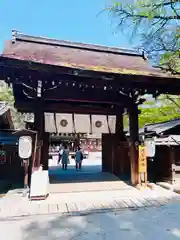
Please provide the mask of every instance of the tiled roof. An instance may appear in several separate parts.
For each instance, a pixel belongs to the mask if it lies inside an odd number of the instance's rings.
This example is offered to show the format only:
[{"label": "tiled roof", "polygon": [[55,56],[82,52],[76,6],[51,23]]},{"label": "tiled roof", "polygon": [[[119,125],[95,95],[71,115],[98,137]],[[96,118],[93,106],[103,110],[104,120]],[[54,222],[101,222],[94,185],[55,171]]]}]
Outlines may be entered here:
[{"label": "tiled roof", "polygon": [[166,145],[175,146],[180,145],[180,136],[178,135],[170,135],[167,137],[160,137],[155,139],[155,144],[158,145]]},{"label": "tiled roof", "polygon": [[[176,119],[168,121],[155,124],[149,124],[145,126],[147,132],[156,132],[154,133],[159,134],[171,129],[175,127],[180,126],[180,119]],[[144,131],[144,129],[140,129],[140,133],[143,133]]]},{"label": "tiled roof", "polygon": [[19,60],[23,60],[52,65],[65,67],[76,68],[101,72],[125,74],[142,75],[157,76],[169,76],[168,74],[164,74],[160,69],[153,68],[145,58],[144,55],[135,50],[130,49],[122,49],[114,47],[109,47],[89,44],[81,43],[75,43],[70,41],[47,39],[49,38],[36,37],[15,33],[12,41],[7,41],[2,56]]}]

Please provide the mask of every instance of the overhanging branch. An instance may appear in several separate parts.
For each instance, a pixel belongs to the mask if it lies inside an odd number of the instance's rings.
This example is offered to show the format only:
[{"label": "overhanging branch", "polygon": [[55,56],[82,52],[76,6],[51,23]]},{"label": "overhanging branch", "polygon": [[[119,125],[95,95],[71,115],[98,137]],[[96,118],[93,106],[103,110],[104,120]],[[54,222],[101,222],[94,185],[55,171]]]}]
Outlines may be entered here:
[{"label": "overhanging branch", "polygon": [[[130,13],[132,12],[129,12],[121,7],[119,10],[118,8],[114,9],[115,13],[123,14],[128,18],[146,19],[148,20],[149,19],[148,15],[142,14],[135,14],[134,12]],[[180,20],[180,16],[178,15],[170,16],[172,15],[166,16],[159,15],[155,15],[151,17],[153,18],[151,19],[167,20],[165,21],[176,20]]]},{"label": "overhanging branch", "polygon": [[166,98],[172,102],[180,109],[180,105],[172,98],[168,95],[166,95]]}]

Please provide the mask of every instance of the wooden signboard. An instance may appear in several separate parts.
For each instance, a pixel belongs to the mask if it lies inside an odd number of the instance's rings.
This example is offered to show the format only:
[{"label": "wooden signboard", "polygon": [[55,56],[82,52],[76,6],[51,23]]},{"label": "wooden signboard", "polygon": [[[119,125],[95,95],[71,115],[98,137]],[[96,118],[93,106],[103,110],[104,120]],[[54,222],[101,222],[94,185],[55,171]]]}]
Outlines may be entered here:
[{"label": "wooden signboard", "polygon": [[146,173],[147,171],[147,160],[146,151],[146,147],[144,146],[139,146],[139,158],[138,169],[139,173]]},{"label": "wooden signboard", "polygon": [[41,166],[40,168],[32,173],[31,178],[30,196],[30,200],[42,200],[46,199],[46,198],[49,194],[49,178],[48,171],[44,170],[43,171]]}]

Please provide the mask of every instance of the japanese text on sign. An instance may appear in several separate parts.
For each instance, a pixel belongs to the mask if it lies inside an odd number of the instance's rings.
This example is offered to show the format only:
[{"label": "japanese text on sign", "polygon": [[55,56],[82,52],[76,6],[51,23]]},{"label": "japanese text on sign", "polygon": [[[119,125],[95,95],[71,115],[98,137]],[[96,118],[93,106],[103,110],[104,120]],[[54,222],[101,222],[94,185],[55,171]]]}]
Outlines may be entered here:
[{"label": "japanese text on sign", "polygon": [[139,173],[146,173],[147,171],[147,162],[146,151],[146,147],[144,146],[139,146],[139,162],[138,167]]}]

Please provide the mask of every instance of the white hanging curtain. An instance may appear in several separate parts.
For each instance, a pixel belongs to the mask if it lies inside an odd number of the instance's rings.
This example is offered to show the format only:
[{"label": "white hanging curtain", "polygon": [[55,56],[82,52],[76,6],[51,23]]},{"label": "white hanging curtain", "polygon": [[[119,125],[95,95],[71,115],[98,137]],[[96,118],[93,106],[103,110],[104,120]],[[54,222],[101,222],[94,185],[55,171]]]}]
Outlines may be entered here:
[{"label": "white hanging curtain", "polygon": [[64,114],[56,113],[56,120],[57,132],[60,133],[74,133],[74,126],[73,121],[72,114]]},{"label": "white hanging curtain", "polygon": [[54,133],[56,133],[56,128],[54,116],[54,113],[44,113],[45,123],[45,132]]},{"label": "white hanging curtain", "polygon": [[75,132],[78,133],[91,133],[90,115],[76,114],[74,116],[74,122]]},{"label": "white hanging curtain", "polygon": [[113,134],[115,133],[116,123],[116,116],[112,116],[114,115],[110,116],[112,115],[108,116],[108,121],[110,133]]},{"label": "white hanging curtain", "polygon": [[109,130],[107,120],[107,116],[105,115],[92,115],[92,133],[98,134],[103,133],[109,133]]}]

